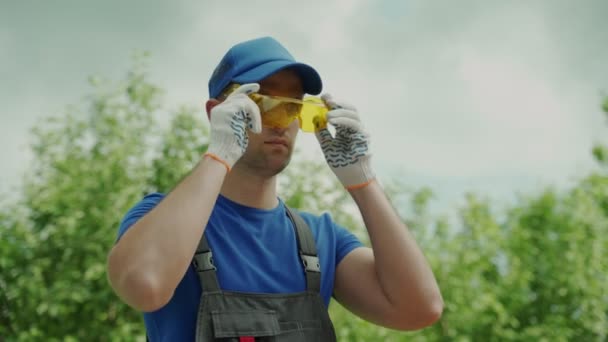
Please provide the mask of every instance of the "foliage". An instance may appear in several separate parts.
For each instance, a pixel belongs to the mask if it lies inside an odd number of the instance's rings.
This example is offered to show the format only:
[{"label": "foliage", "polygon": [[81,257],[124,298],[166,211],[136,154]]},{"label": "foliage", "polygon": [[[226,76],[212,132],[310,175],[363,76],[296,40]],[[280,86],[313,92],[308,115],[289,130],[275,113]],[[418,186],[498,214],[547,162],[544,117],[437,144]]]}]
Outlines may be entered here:
[{"label": "foliage", "polygon": [[[22,197],[18,203],[4,203],[0,210],[0,335],[9,341],[66,340],[131,341],[144,334],[141,316],[119,301],[107,283],[105,269],[106,256],[112,246],[122,215],[148,191],[168,191],[190,170],[206,147],[208,134],[202,115],[191,108],[179,108],[164,129],[155,117],[169,111],[163,107],[163,90],[150,82],[146,74],[145,57],[139,57],[124,80],[116,84],[97,78],[91,78],[92,94],[86,99],[84,108],[71,107],[64,116],[50,119],[34,129],[32,149],[35,161],[24,182]],[[506,208],[498,210],[483,196],[468,193],[462,207],[457,209],[457,220],[430,214],[429,207],[435,196],[430,188],[410,189],[404,179],[389,179],[385,185],[387,193],[428,257],[442,290],[446,306],[442,319],[430,328],[415,332],[399,332],[377,327],[350,314],[336,302],[331,302],[330,311],[340,340],[349,341],[605,341],[608,337],[608,173],[608,149],[598,144],[592,152],[601,167],[598,171],[584,177],[571,189],[558,191],[552,188],[523,196]],[[352,201],[322,161],[306,159],[296,152],[293,163],[280,178],[280,192],[289,205],[316,213],[329,211],[338,222],[351,229],[369,244],[361,219]]]}]

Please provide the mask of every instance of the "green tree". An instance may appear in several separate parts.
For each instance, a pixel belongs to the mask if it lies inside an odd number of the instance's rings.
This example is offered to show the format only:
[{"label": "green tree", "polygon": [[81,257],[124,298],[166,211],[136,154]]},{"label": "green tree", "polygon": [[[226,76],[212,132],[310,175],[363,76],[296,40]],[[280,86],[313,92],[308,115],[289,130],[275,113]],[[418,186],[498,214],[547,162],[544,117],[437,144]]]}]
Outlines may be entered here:
[{"label": "green tree", "polygon": [[138,63],[122,83],[115,85],[98,78],[90,79],[95,92],[87,99],[85,108],[71,108],[65,116],[51,119],[35,129],[33,134],[35,141],[32,146],[35,161],[25,182],[22,202],[23,218],[10,220],[2,230],[8,237],[9,248],[2,251],[4,260],[8,260],[7,272],[2,272],[2,283],[6,284],[7,310],[3,311],[1,334],[12,340],[85,340],[94,336],[102,340],[129,340],[131,335],[141,331],[141,319],[117,300],[109,290],[105,272],[106,253],[113,243],[121,215],[140,195],[148,177],[147,156],[147,139],[154,130],[153,118],[160,105],[161,90],[146,80],[143,64]]},{"label": "green tree", "polygon": [[[24,181],[22,197],[18,203],[7,204],[0,209],[0,337],[10,341],[63,340],[96,340],[129,341],[145,336],[141,315],[122,303],[109,288],[105,271],[107,253],[115,241],[117,229],[124,214],[146,193],[154,191],[168,192],[195,164],[207,147],[208,133],[203,114],[185,106],[174,112],[168,126],[163,129],[156,118],[169,111],[163,107],[163,91],[149,80],[146,70],[146,55],[136,57],[133,67],[122,81],[113,82],[97,77],[91,78],[92,94],[86,97],[83,106],[71,106],[64,115],[48,119],[33,130],[32,150],[35,162]],[[309,166],[311,171],[321,168],[303,161],[301,167],[291,167],[288,173],[298,181],[283,174],[283,193],[287,194],[289,204],[298,207],[314,203],[313,211],[331,210],[338,203],[344,203],[344,193],[339,194],[333,182],[314,183],[314,191],[301,195],[308,183],[303,171]],[[348,216],[337,212],[338,218]]]},{"label": "green tree", "polygon": [[163,133],[162,142],[152,163],[152,171],[150,175],[148,191],[168,192],[193,168],[200,157],[207,150],[208,129],[203,123],[202,117],[194,114],[196,110],[184,107],[179,110],[171,122],[169,129]]},{"label": "green tree", "polygon": [[[500,210],[495,209],[489,200],[473,193],[466,196],[465,203],[458,211],[458,221],[449,220],[444,216],[432,217],[427,210],[433,195],[431,190],[423,189],[411,193],[401,181],[391,185],[390,192],[394,202],[428,257],[440,285],[445,303],[444,314],[438,323],[424,330],[411,333],[402,333],[380,328],[353,317],[339,306],[333,306],[332,311],[339,335],[343,340],[352,341],[590,341],[608,341],[608,190],[608,147],[598,144],[592,151],[601,168],[584,177],[571,189],[559,190],[549,187],[542,191],[520,196],[517,201]],[[608,115],[608,98],[602,107]]]},{"label": "green tree", "polygon": [[[34,129],[32,149],[35,161],[25,180],[22,195],[17,203],[3,203],[0,207],[0,338],[9,341],[67,340],[131,341],[144,338],[144,328],[141,315],[125,305],[115,296],[107,282],[105,268],[107,253],[115,241],[118,226],[123,216],[145,193],[155,191],[168,192],[196,164],[207,145],[208,133],[203,114],[185,106],[172,111],[163,106],[163,91],[146,76],[145,56],[138,58],[124,80],[116,83],[97,78],[91,78],[92,94],[85,99],[84,105],[71,107],[63,116],[50,119]],[[398,211],[427,255],[441,287],[445,302],[444,315],[438,323],[421,331],[404,333],[378,327],[354,316],[333,301],[329,307],[340,341],[605,341],[608,337],[608,173],[608,148],[599,144],[592,150],[601,168],[582,178],[579,183],[567,190],[548,189],[521,196],[506,208],[498,209],[482,195],[468,194],[455,217],[430,214],[429,207],[435,196],[429,188],[411,189],[405,179],[387,179],[384,186]],[[280,194],[289,205],[316,213],[329,211],[337,222],[351,229],[367,244],[368,240],[360,215],[349,196],[322,160],[306,158],[297,151],[292,163],[280,178]],[[170,123],[164,128],[155,118],[168,111],[172,113]],[[608,114],[608,100],[603,107]]]}]

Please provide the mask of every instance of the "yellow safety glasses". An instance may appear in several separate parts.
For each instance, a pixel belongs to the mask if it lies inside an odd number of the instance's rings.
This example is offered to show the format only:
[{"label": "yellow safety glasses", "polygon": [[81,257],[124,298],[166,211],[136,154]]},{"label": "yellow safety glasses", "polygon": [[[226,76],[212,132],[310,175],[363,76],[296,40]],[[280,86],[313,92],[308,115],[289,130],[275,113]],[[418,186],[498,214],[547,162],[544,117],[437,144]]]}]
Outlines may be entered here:
[{"label": "yellow safety glasses", "polygon": [[[263,125],[269,127],[284,128],[290,125],[295,119],[299,120],[300,129],[305,132],[314,132],[327,127],[327,114],[329,110],[321,98],[312,96],[308,96],[301,100],[291,98],[253,93],[248,96],[259,106]],[[235,84],[229,88],[227,93],[230,94],[241,85]]]}]

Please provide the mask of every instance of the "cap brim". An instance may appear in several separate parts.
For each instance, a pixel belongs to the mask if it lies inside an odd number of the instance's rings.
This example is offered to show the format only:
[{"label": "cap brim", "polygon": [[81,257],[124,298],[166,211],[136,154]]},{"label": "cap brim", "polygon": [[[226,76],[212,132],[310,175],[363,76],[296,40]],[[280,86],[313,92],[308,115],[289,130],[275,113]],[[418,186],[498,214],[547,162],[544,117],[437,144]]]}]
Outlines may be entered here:
[{"label": "cap brim", "polygon": [[248,83],[258,82],[279,71],[287,68],[291,68],[296,71],[301,78],[304,92],[313,95],[317,95],[321,93],[322,89],[322,82],[320,76],[314,68],[306,64],[300,63],[295,63],[291,61],[284,61],[278,60],[265,63],[243,73],[233,78],[234,82],[243,84]]}]

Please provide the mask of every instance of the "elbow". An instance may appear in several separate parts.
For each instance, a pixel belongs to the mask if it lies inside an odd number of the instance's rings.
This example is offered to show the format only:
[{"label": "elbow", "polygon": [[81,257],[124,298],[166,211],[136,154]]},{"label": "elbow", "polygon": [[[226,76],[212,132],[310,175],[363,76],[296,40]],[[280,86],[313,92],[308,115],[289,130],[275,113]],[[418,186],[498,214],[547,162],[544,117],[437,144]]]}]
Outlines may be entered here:
[{"label": "elbow", "polygon": [[140,271],[137,267],[128,266],[110,254],[108,261],[108,279],[111,286],[121,300],[134,309],[143,312],[151,312],[156,311],[165,306],[170,300],[173,295],[173,290],[168,288],[153,272]]},{"label": "elbow", "polygon": [[137,310],[143,312],[153,312],[158,310],[165,306],[170,300],[173,294],[173,291],[169,291],[164,288],[161,283],[151,276],[147,274],[142,274],[142,272],[134,272],[125,275],[120,285],[121,291],[119,295],[128,305]]},{"label": "elbow", "polygon": [[421,330],[430,326],[439,321],[443,313],[444,305],[442,298],[439,295],[438,297],[421,305],[416,308],[411,308],[407,311],[401,311],[401,314],[395,318],[394,328],[398,330],[409,331]]},{"label": "elbow", "polygon": [[439,297],[431,303],[428,306],[423,315],[424,319],[422,328],[430,326],[434,324],[439,321],[442,315],[444,307],[444,303],[441,297]]}]

